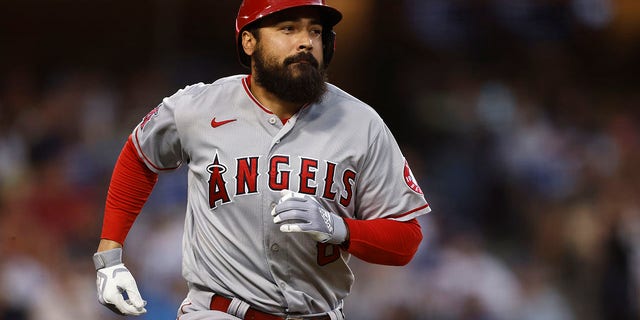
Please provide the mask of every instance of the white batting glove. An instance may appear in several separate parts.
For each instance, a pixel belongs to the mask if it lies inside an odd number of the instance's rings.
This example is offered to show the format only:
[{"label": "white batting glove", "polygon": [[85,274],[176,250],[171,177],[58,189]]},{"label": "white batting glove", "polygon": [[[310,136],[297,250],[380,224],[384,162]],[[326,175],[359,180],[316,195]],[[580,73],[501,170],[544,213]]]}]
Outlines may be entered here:
[{"label": "white batting glove", "polygon": [[288,190],[281,190],[282,196],[278,203],[272,210],[273,222],[280,225],[280,231],[285,232],[301,232],[306,233],[313,237],[316,241],[323,243],[341,244],[346,240],[348,232],[344,220],[339,216],[325,209],[314,197]]},{"label": "white batting glove", "polygon": [[97,273],[97,292],[99,302],[114,312],[121,315],[140,315],[147,312],[145,308],[146,302],[142,298],[132,275],[122,262],[122,248],[114,249],[95,253],[93,259]]}]

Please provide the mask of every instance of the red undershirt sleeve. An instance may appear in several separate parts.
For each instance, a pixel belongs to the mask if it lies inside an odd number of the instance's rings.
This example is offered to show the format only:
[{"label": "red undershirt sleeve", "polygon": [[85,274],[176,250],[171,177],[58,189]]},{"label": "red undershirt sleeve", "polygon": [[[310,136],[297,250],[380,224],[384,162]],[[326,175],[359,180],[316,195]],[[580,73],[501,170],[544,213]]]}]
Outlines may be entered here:
[{"label": "red undershirt sleeve", "polygon": [[134,146],[130,136],[124,146],[115,165],[112,176],[107,195],[102,228],[101,238],[115,241],[121,244],[123,244],[128,233],[138,215],[142,209],[153,189],[157,181],[158,175],[149,169],[139,157]]},{"label": "red undershirt sleeve", "polygon": [[421,227],[416,219],[404,222],[387,219],[360,220],[344,218],[349,230],[349,240],[346,250],[355,256],[367,262],[386,265],[400,266],[408,264],[415,254],[422,239]]}]

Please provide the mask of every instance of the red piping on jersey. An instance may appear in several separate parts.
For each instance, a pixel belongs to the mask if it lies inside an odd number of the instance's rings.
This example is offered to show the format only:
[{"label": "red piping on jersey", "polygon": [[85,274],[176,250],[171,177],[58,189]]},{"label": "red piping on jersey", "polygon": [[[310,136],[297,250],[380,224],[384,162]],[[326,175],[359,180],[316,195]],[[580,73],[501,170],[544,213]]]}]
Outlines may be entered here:
[{"label": "red piping on jersey", "polygon": [[264,111],[269,114],[273,114],[274,113],[262,105],[252,93],[250,89],[250,85],[251,75],[248,76],[242,79],[242,83],[245,90],[249,97]]},{"label": "red piping on jersey", "polygon": [[165,171],[174,170],[178,168],[178,166],[169,168],[161,168],[155,165],[144,153],[139,147],[140,143],[138,136],[138,132],[139,128],[136,128],[135,133],[135,137],[136,143],[134,144],[135,148],[144,159],[146,163],[147,163],[155,169],[155,170],[160,171]]},{"label": "red piping on jersey", "polygon": [[425,209],[429,207],[429,204],[425,204],[427,205],[422,206],[404,213],[397,215],[389,217],[395,219],[403,217],[408,215],[414,212],[419,211]]},{"label": "red piping on jersey", "polygon": [[183,303],[180,307],[180,312],[182,314],[178,316],[177,320],[180,320],[181,317],[187,313],[184,310],[185,307],[191,305],[192,303],[193,302],[189,302],[187,303]]},{"label": "red piping on jersey", "polygon": [[[247,94],[254,102],[259,107],[264,111],[269,114],[274,114],[273,112],[261,104],[251,91],[250,88],[251,75],[248,75],[248,76],[242,79],[242,83],[245,90]],[[281,121],[284,125],[290,119],[288,118],[282,119],[281,117]],[[305,108],[310,104],[306,103],[308,104],[303,105],[301,109]]]}]

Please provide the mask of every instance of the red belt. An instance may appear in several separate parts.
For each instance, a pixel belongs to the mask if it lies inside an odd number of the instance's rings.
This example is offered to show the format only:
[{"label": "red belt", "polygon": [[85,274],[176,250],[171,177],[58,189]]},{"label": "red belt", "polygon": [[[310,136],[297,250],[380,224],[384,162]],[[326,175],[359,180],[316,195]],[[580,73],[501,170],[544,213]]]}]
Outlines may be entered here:
[{"label": "red belt", "polygon": [[[250,307],[245,314],[243,320],[286,320],[286,318],[262,312]],[[227,311],[232,301],[233,300],[219,295],[214,295],[211,301],[210,305],[210,309],[220,311],[227,313]],[[305,320],[330,320],[330,316],[326,315],[321,316],[309,317],[302,318]]]}]

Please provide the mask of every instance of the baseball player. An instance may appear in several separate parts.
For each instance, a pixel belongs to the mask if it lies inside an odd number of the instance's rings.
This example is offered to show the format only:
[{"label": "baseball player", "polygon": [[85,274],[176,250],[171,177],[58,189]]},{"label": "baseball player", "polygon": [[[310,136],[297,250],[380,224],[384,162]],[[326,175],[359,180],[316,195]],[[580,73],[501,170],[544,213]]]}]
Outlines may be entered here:
[{"label": "baseball player", "polygon": [[166,98],[135,127],[125,144],[115,166],[107,197],[100,244],[93,258],[97,272],[98,300],[118,314],[137,315],[145,313],[145,304],[132,275],[124,265],[122,247],[128,232],[151,192],[160,173],[188,166],[188,195],[183,238],[183,272],[189,291],[177,314],[179,320],[219,319],[344,319],[343,300],[349,293],[354,277],[347,264],[351,255],[371,263],[390,265],[405,265],[412,259],[422,238],[421,229],[415,217],[429,212],[430,208],[391,132],[372,108],[327,82],[325,72],[334,52],[334,27],[342,18],[342,14],[321,0],[245,0],[240,6],[236,21],[236,38],[240,63],[250,69],[250,74],[226,77],[209,84],[201,83],[189,86]]}]

